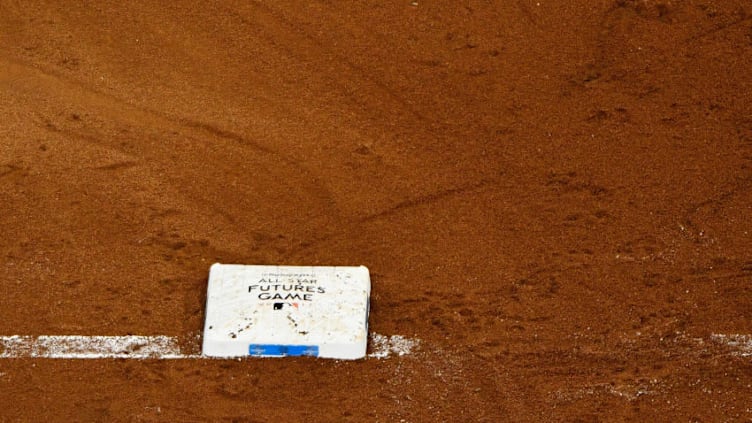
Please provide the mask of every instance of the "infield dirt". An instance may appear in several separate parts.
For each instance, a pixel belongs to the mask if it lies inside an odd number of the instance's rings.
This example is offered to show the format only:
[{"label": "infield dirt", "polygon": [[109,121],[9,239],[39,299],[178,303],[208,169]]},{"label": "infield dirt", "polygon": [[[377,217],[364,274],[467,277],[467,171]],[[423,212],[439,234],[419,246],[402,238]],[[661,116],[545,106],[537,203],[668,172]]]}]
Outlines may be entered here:
[{"label": "infield dirt", "polygon": [[587,421],[751,421],[752,412],[752,4],[743,0],[707,1],[602,0],[471,2],[336,2],[318,1],[128,2],[0,2],[0,335],[161,335],[179,337],[188,351],[198,352],[209,266],[213,263],[328,265],[366,265],[372,270],[371,330],[421,342],[411,354],[351,362],[310,359],[180,360],[58,360],[21,358],[0,360],[0,421],[354,421],[410,422]]}]

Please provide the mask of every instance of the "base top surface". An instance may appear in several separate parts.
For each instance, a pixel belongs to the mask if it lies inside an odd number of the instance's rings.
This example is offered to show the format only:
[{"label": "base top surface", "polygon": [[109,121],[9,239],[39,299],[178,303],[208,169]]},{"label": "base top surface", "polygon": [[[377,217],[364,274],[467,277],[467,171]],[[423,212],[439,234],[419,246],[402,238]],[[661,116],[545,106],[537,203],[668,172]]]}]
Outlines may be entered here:
[{"label": "base top surface", "polygon": [[367,267],[334,267],[231,265],[217,263],[210,268],[203,347],[204,355],[224,357],[252,355],[257,356],[294,356],[299,355],[351,359],[365,357],[367,338],[367,324],[370,290],[370,277]]}]

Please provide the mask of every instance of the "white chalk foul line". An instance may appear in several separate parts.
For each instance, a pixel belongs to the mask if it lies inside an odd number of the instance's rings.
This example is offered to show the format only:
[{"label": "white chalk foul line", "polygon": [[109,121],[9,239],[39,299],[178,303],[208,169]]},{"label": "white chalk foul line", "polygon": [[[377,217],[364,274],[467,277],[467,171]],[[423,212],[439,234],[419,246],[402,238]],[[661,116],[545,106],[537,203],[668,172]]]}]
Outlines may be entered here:
[{"label": "white chalk foul line", "polygon": [[[84,336],[76,335],[30,336],[12,335],[14,336],[0,336],[0,358],[38,358],[61,359],[105,359],[109,358],[128,359],[194,359],[213,358],[201,355],[181,353],[178,338],[163,335],[151,336]],[[385,358],[393,354],[400,356],[408,354],[418,345],[418,341],[397,335],[390,337],[371,333],[371,352],[367,357],[374,358]]]},{"label": "white chalk foul line", "polygon": [[418,347],[419,343],[418,339],[412,339],[399,335],[387,336],[374,333],[370,333],[370,341],[371,351],[368,355],[369,358],[386,358],[392,355],[402,356],[409,354]]},{"label": "white chalk foul line", "polygon": [[0,336],[0,358],[40,358],[73,359],[126,358],[141,359],[148,358],[167,359],[196,358],[201,356],[181,354],[177,338],[166,336],[39,336],[16,336]]}]

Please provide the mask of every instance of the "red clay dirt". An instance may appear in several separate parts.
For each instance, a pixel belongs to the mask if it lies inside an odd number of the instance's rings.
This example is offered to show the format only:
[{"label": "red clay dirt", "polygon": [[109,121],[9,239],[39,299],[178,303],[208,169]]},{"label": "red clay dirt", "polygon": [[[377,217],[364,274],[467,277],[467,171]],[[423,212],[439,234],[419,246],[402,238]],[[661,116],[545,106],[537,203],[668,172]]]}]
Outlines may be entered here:
[{"label": "red clay dirt", "polygon": [[86,360],[6,359],[0,360],[0,416],[2,421],[308,421],[454,422],[541,421],[752,421],[752,6],[747,0],[703,1],[603,0],[472,2],[333,2],[319,1],[127,2],[1,2],[0,7],[0,261],[2,296],[0,335],[169,335],[188,340],[185,347],[197,353],[209,266],[215,262],[255,264],[367,265],[373,276],[371,327],[375,333],[420,339],[420,349],[406,356],[345,362],[305,358],[222,360]]}]

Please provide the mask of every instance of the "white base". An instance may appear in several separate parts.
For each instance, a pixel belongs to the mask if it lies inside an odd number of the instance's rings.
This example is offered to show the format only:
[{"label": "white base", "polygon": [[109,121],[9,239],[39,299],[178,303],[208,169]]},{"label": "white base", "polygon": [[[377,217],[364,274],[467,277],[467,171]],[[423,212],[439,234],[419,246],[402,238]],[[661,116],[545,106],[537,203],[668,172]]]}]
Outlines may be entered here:
[{"label": "white base", "polygon": [[225,265],[216,263],[210,269],[203,343],[203,355],[221,357],[256,356],[264,357],[307,356],[341,359],[356,359],[365,357],[367,344],[370,277],[367,267],[324,267]]}]

